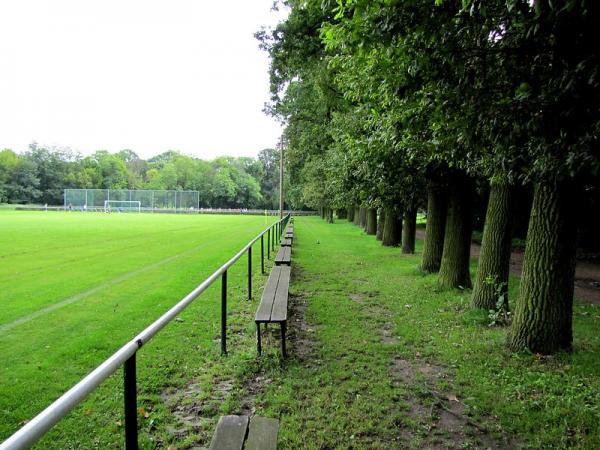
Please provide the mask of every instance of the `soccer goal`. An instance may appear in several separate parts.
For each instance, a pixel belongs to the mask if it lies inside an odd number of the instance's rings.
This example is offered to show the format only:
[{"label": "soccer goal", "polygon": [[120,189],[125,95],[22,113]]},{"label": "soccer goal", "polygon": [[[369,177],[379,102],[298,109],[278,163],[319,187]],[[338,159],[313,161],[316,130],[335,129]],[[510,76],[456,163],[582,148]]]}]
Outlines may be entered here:
[{"label": "soccer goal", "polygon": [[199,208],[199,191],[153,190],[102,189],[75,189],[69,188],[64,190],[64,209],[70,211],[80,211],[99,212],[118,209],[122,211],[175,213],[182,212],[197,212]]},{"label": "soccer goal", "polygon": [[104,212],[141,212],[141,201],[133,201],[111,200],[104,200]]}]

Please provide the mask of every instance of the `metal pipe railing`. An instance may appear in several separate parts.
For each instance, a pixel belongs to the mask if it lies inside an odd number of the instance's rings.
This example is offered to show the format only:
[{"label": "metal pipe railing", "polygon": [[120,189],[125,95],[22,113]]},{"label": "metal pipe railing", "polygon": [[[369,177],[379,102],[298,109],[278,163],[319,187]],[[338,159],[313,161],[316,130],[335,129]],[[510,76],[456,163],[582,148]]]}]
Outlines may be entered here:
[{"label": "metal pipe railing", "polygon": [[[269,226],[247,244],[242,249],[163,315],[117,351],[65,393],[6,440],[0,444],[0,450],[13,450],[28,449],[105,380],[113,374],[119,367],[124,366],[124,390],[125,436],[126,450],[138,449],[137,428],[136,352],[151,339],[219,278],[222,278],[221,299],[221,352],[227,355],[226,340],[227,293],[227,270],[247,252],[249,252],[248,275],[248,288],[251,289],[251,246],[260,239],[262,244],[265,234],[272,238],[273,248],[275,244],[275,233],[283,229],[290,218],[290,214]],[[264,268],[264,246],[261,244],[261,268]],[[268,249],[272,245],[268,241]]]}]

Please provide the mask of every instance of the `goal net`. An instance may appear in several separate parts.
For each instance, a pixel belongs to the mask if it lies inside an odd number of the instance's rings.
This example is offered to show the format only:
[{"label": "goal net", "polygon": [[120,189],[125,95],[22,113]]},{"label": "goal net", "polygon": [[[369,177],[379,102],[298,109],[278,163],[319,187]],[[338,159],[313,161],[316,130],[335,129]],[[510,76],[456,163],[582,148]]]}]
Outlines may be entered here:
[{"label": "goal net", "polygon": [[159,212],[174,213],[199,211],[199,191],[151,190],[102,189],[64,189],[64,210],[96,212],[102,212],[109,209],[114,210],[119,208],[123,211]]},{"label": "goal net", "polygon": [[141,212],[141,201],[133,201],[111,200],[104,200],[104,212]]}]

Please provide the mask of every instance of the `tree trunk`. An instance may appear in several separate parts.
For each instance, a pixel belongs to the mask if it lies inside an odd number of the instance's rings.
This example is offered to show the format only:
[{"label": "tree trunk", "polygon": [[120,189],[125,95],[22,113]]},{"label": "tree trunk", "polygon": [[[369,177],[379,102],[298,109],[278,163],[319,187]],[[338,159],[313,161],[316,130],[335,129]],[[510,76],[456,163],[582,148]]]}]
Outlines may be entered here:
[{"label": "tree trunk", "polygon": [[456,174],[452,179],[444,237],[443,251],[439,274],[439,281],[442,286],[457,288],[471,288],[472,286],[469,270],[472,226],[473,200],[474,191],[472,181],[466,174]]},{"label": "tree trunk", "polygon": [[347,217],[347,213],[346,209],[341,208],[336,211],[338,219],[344,219]]},{"label": "tree trunk", "polygon": [[401,252],[404,254],[413,254],[415,251],[416,227],[416,221],[417,209],[415,208],[405,209],[402,227],[402,248]]},{"label": "tree trunk", "polygon": [[428,195],[427,216],[426,231],[422,258],[421,269],[426,272],[434,273],[439,271],[443,252],[445,227],[447,211],[447,199],[446,190],[442,184],[436,181],[430,181],[428,185]]},{"label": "tree trunk", "polygon": [[564,182],[546,180],[539,183],[535,189],[527,237],[519,299],[516,305],[512,327],[508,339],[508,345],[513,351],[529,350],[535,353],[550,354],[562,350],[570,350],[572,345],[572,312],[576,247],[577,193],[571,181]]},{"label": "tree trunk", "polygon": [[385,217],[382,239],[382,245],[387,246],[397,246],[400,242],[400,231],[402,227],[402,222],[400,217],[393,208],[386,208],[384,213]]},{"label": "tree trunk", "polygon": [[347,219],[350,223],[351,222],[354,220],[354,211],[356,210],[352,206],[348,208],[347,213]]},{"label": "tree trunk", "polygon": [[364,230],[366,231],[367,221],[367,210],[365,207],[361,207],[360,210],[359,222],[359,226]]},{"label": "tree trunk", "polygon": [[377,209],[373,208],[369,208],[368,210],[367,208],[367,224],[366,231],[368,235],[376,235],[377,227]]},{"label": "tree trunk", "polygon": [[474,307],[490,310],[496,310],[499,299],[502,295],[504,302],[504,308],[508,311],[508,284],[511,248],[512,212],[511,204],[512,188],[509,184],[492,182],[490,186],[490,193],[488,202],[476,279],[473,290],[472,301]]},{"label": "tree trunk", "polygon": [[355,207],[354,210],[354,214],[353,223],[358,226],[360,225],[360,209],[359,207]]},{"label": "tree trunk", "polygon": [[329,208],[327,208],[326,213],[326,219],[327,223],[334,223],[333,213],[333,209]]},{"label": "tree trunk", "polygon": [[379,208],[379,215],[377,223],[376,239],[380,241],[382,240],[383,232],[385,217],[385,209],[383,208]]},{"label": "tree trunk", "polygon": [[324,207],[320,207],[319,210],[320,214],[322,219],[325,219],[325,209]]}]

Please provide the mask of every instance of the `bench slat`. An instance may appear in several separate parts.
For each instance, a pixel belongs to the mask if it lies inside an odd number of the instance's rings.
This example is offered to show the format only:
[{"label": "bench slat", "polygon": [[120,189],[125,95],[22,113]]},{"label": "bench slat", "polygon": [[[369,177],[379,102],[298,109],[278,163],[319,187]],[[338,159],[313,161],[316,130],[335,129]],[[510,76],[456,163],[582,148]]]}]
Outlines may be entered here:
[{"label": "bench slat", "polygon": [[292,241],[291,239],[286,237],[286,238],[281,240],[281,246],[288,246],[288,247],[292,245]]},{"label": "bench slat", "polygon": [[247,450],[277,450],[277,439],[279,424],[278,419],[259,417],[254,416],[250,422],[249,433],[245,448]]},{"label": "bench slat", "polygon": [[287,311],[289,287],[291,270],[291,267],[287,266],[281,266],[281,273],[277,290],[275,294],[275,297],[271,314],[271,321],[276,322],[282,322],[287,320]]},{"label": "bench slat", "polygon": [[211,442],[210,450],[242,450],[248,426],[248,416],[222,416],[219,421]]},{"label": "bench slat", "polygon": [[255,321],[260,322],[270,321],[273,306],[281,272],[281,266],[274,266],[272,270],[263,292],[258,310],[255,317]]},{"label": "bench slat", "polygon": [[276,256],[275,260],[275,264],[278,265],[286,264],[289,265],[291,264],[291,247],[281,247]]}]

